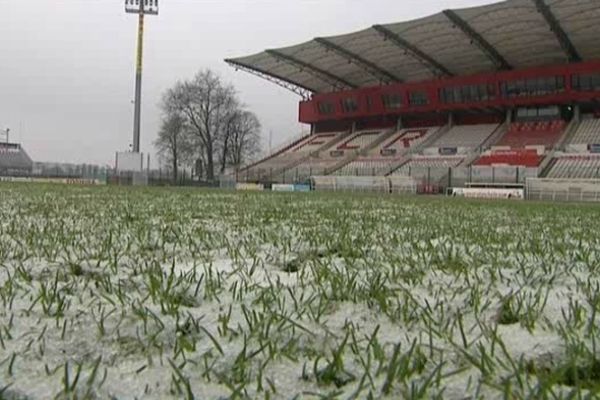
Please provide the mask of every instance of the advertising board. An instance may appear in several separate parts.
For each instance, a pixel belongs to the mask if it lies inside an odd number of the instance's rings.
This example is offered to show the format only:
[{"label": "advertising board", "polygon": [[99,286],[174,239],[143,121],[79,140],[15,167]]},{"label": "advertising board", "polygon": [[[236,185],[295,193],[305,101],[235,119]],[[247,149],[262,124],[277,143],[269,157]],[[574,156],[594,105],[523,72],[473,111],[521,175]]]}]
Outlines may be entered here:
[{"label": "advertising board", "polygon": [[440,155],[445,156],[456,155],[458,151],[456,147],[441,147],[443,148],[439,148],[439,153]]},{"label": "advertising board", "polygon": [[452,196],[459,197],[471,198],[486,199],[515,199],[524,200],[524,189],[492,188],[452,188]]},{"label": "advertising board", "polygon": [[600,153],[600,144],[589,144],[588,147],[588,151],[591,153]]},{"label": "advertising board", "polygon": [[294,185],[288,184],[273,184],[272,187],[272,191],[279,192],[293,192],[294,190]]},{"label": "advertising board", "polygon": [[264,186],[262,184],[242,183],[237,183],[236,186],[236,190],[245,191],[262,191],[264,190]]}]

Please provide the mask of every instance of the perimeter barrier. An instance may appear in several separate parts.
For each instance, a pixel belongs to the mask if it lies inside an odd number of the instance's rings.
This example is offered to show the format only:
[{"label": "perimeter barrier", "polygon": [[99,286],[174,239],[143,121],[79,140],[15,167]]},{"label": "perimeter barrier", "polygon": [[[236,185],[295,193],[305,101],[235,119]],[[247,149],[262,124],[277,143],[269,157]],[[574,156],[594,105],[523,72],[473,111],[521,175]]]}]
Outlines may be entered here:
[{"label": "perimeter barrier", "polygon": [[[477,166],[467,167],[410,167],[398,169],[378,176],[366,170],[356,170],[355,174],[351,173],[342,176],[347,177],[353,177],[357,179],[350,185],[355,185],[352,190],[359,191],[364,184],[363,178],[368,180],[374,177],[383,178],[385,174],[389,178],[400,176],[411,178],[417,185],[417,192],[423,194],[441,194],[446,193],[446,189],[456,187],[464,187],[468,183],[472,182],[498,184],[524,184],[526,179],[537,177],[539,172],[537,168],[507,166],[503,167]],[[311,169],[293,168],[288,170],[258,175],[241,172],[235,175],[238,182],[258,183],[289,184],[305,183],[309,176],[339,176],[337,175],[325,175],[322,169]]]},{"label": "perimeter barrier", "polygon": [[417,184],[411,178],[399,176],[394,177],[366,176],[357,177],[353,176],[314,176],[310,178],[313,189],[317,191],[337,191],[360,192],[390,193],[403,194],[417,194]]},{"label": "perimeter barrier", "polygon": [[558,179],[536,178],[526,179],[526,198],[529,200],[574,202],[600,202],[600,179]]}]

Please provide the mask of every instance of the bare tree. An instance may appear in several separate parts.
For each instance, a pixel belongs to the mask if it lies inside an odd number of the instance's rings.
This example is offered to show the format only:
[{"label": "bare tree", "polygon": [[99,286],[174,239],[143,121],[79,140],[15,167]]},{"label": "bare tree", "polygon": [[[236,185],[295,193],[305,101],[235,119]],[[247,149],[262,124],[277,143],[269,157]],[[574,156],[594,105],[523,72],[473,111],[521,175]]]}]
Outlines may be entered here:
[{"label": "bare tree", "polygon": [[207,180],[214,180],[214,157],[218,139],[224,123],[232,109],[236,105],[235,92],[232,86],[224,84],[216,74],[209,70],[205,70],[198,73],[192,80],[176,84],[169,96],[169,108],[184,117],[198,149],[202,154],[205,162]]},{"label": "bare tree", "polygon": [[218,75],[209,70],[201,70],[192,80],[179,82],[166,92],[162,105],[163,112],[166,116],[177,115],[181,117],[186,145],[196,161],[196,165],[201,167],[204,177],[209,180],[215,180],[215,162],[222,174],[228,165],[238,165],[259,152],[260,123],[254,114],[243,109],[232,85],[223,82]]},{"label": "bare tree", "polygon": [[185,121],[179,114],[173,113],[168,113],[163,118],[157,138],[154,143],[158,151],[159,156],[167,160],[171,168],[173,182],[177,182],[179,167],[183,165],[189,161],[190,150],[189,142],[186,133]]},{"label": "bare tree", "polygon": [[224,171],[227,165],[238,167],[248,161],[252,160],[260,151],[260,135],[261,125],[256,115],[251,112],[246,110],[239,109],[232,113],[228,119],[225,126],[221,156],[221,173]]}]

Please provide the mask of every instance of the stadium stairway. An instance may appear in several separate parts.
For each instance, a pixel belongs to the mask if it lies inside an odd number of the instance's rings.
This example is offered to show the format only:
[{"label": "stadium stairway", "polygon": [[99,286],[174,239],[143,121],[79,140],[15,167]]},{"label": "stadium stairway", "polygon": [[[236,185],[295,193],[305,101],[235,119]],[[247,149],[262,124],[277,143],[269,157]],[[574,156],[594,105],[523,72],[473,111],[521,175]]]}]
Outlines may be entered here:
[{"label": "stadium stairway", "polygon": [[548,176],[554,167],[557,162],[557,158],[553,156],[549,161],[544,167],[543,169],[540,169],[539,178],[544,178]]},{"label": "stadium stairway", "polygon": [[354,133],[350,131],[346,131],[338,135],[334,138],[321,146],[316,150],[309,153],[305,156],[292,162],[284,167],[272,172],[271,180],[276,181],[280,180],[285,177],[288,172],[297,169],[301,165],[308,162],[314,158],[318,158],[320,154],[324,151],[328,150],[335,146],[341,142],[351,137]]},{"label": "stadium stairway", "polygon": [[465,160],[458,166],[469,166],[477,160],[481,155],[483,149],[488,149],[494,144],[498,142],[507,132],[511,123],[505,122],[499,125],[497,129],[492,132],[488,137],[481,145],[479,149],[475,149],[472,153],[465,158]]},{"label": "stadium stairway", "polygon": [[538,168],[539,173],[538,176],[541,177],[546,177],[551,170],[555,162],[554,160],[555,158],[556,152],[564,147],[565,143],[568,143],[569,139],[576,133],[580,124],[579,118],[573,118],[555,145],[548,153],[541,162]]},{"label": "stadium stairway", "polygon": [[359,155],[366,156],[374,149],[376,148],[391,137],[396,133],[398,132],[398,129],[394,128],[387,131],[383,133],[375,140],[368,146],[363,149],[359,152]]},{"label": "stadium stairway", "polygon": [[565,145],[570,142],[573,137],[577,132],[581,123],[580,117],[577,114],[571,121],[568,126],[565,130],[563,134],[556,143],[554,147],[554,150],[564,149]]},{"label": "stadium stairway", "polygon": [[[300,134],[279,146],[268,155],[236,172],[236,179],[243,177],[251,181],[265,179],[264,171],[259,167],[265,164],[277,159],[301,143],[309,139],[312,136],[309,134]],[[282,162],[283,167],[270,168],[269,175],[280,170],[280,169],[285,168],[285,164]]]},{"label": "stadium stairway", "polygon": [[266,156],[253,163],[248,165],[240,170],[240,174],[250,169],[281,155],[295,146],[308,138],[311,134],[302,134],[298,135],[287,142],[278,147]]},{"label": "stadium stairway", "polygon": [[481,144],[480,148],[482,149],[486,149],[490,147],[499,141],[507,132],[510,126],[510,123],[506,122],[500,125],[499,125],[497,129]]},{"label": "stadium stairway", "polygon": [[343,168],[346,165],[350,163],[356,159],[360,156],[360,153],[356,153],[342,160],[330,168],[326,170],[325,175],[329,175],[332,174],[339,169]]},{"label": "stadium stairway", "polygon": [[410,148],[406,154],[385,173],[385,177],[391,174],[395,171],[400,168],[411,160],[412,156],[420,152],[424,149],[428,147],[435,142],[452,128],[452,124],[446,124],[440,128],[427,139],[423,142],[413,148]]},{"label": "stadium stairway", "polygon": [[428,147],[429,147],[439,139],[452,128],[452,124],[446,124],[440,128],[428,138],[417,146],[410,148],[407,154],[414,154],[419,152]]},{"label": "stadium stairway", "polygon": [[333,139],[329,142],[325,144],[316,151],[314,155],[319,156],[321,152],[322,152],[329,149],[343,141],[351,137],[356,132],[348,131]]},{"label": "stadium stairway", "polygon": [[354,161],[359,157],[367,155],[370,151],[378,146],[397,132],[397,129],[393,128],[395,129],[390,129],[380,134],[378,138],[371,143],[369,145],[341,161],[326,171],[326,176],[334,173],[345,166]]},{"label": "stadium stairway", "polygon": [[276,178],[282,175],[287,171],[295,168],[303,163],[309,161],[311,157],[318,156],[321,152],[326,150],[334,146],[344,140],[348,138],[353,134],[350,130],[337,136],[323,145],[313,152],[308,154],[304,157],[293,162],[278,170],[273,173],[273,177]]},{"label": "stadium stairway", "polygon": [[389,170],[383,175],[388,176],[392,175],[395,171],[399,169],[406,164],[411,161],[412,157],[412,155],[408,155],[408,154],[401,157],[400,160],[391,167],[390,166]]}]

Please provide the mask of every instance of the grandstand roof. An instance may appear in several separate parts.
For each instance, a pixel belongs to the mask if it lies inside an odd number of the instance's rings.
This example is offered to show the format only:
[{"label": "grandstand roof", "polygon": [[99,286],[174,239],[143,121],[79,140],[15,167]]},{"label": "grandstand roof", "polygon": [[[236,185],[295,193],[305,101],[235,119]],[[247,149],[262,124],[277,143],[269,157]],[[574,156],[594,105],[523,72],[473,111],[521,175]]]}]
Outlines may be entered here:
[{"label": "grandstand roof", "polygon": [[444,11],[430,16],[410,21],[374,26],[358,32],[323,38],[317,38],[294,46],[264,51],[254,55],[226,60],[230,65],[273,81],[302,95],[405,82],[428,80],[439,77],[471,75],[477,73],[600,59],[600,0],[508,0],[484,6]]}]

